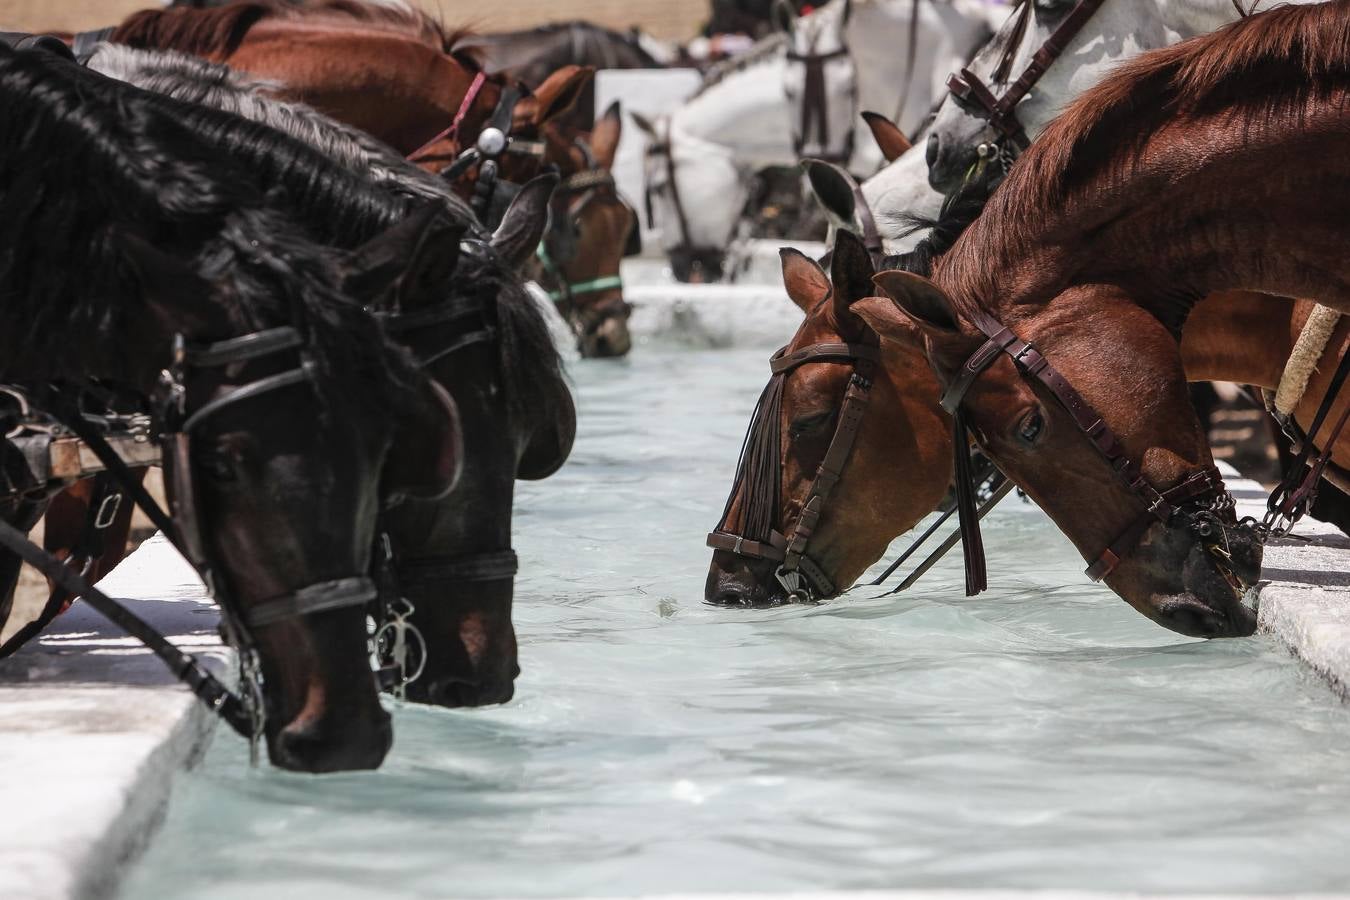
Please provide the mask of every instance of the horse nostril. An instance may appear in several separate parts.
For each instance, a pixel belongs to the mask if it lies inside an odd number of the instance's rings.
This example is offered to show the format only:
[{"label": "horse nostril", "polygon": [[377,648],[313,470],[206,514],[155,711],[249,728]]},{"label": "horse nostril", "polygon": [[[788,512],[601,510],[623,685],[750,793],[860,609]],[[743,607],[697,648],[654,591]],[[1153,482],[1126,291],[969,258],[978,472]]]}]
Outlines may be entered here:
[{"label": "horse nostril", "polygon": [[940,147],[939,136],[935,133],[931,133],[928,138],[925,153],[926,163],[930,169],[934,167],[937,161],[939,155]]},{"label": "horse nostril", "polygon": [[711,603],[722,606],[741,606],[750,605],[750,597],[740,586],[733,584],[725,584],[720,586],[710,599]]},{"label": "horse nostril", "polygon": [[347,733],[337,740],[325,735],[321,729],[307,726],[285,728],[277,735],[271,753],[273,763],[286,770],[316,773],[373,769],[378,768],[392,745],[392,727],[387,716],[382,717],[362,740]]},{"label": "horse nostril", "polygon": [[513,677],[488,683],[454,677],[447,677],[432,684],[427,691],[430,702],[439,706],[451,708],[474,707],[508,702],[514,695]]}]

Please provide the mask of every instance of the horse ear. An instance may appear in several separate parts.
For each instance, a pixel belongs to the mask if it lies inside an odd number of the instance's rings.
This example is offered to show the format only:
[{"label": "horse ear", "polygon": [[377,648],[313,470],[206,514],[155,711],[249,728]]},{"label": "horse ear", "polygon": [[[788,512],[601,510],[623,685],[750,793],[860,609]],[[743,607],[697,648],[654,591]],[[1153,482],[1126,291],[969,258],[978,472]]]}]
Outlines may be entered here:
[{"label": "horse ear", "polygon": [[841,169],[833,164],[809,158],[803,162],[809,183],[817,199],[837,226],[852,229],[855,225],[856,201],[851,178]]},{"label": "horse ear", "polygon": [[139,295],[164,334],[182,333],[185,337],[203,340],[228,336],[233,330],[229,317],[222,305],[214,301],[214,293],[211,284],[199,275],[192,266],[175,256],[164,252],[135,234],[123,231],[114,231],[110,239],[121,252],[139,287]]},{"label": "horse ear", "polygon": [[439,296],[434,289],[449,283],[459,261],[460,245],[468,224],[454,221],[444,214],[439,204],[428,203],[349,254],[344,267],[342,288],[348,296],[364,305],[387,309],[402,308],[414,297]]},{"label": "horse ear", "polygon": [[831,260],[831,280],[833,284],[836,320],[841,323],[846,322],[850,304],[874,293],[873,277],[874,269],[870,255],[859,237],[851,231],[839,230],[836,234]]},{"label": "horse ear", "polygon": [[512,200],[491,240],[492,247],[511,268],[520,269],[537,250],[547,225],[548,209],[552,193],[559,180],[557,174],[550,173],[538,176],[527,183]]},{"label": "horse ear", "polygon": [[884,296],[865,298],[852,305],[851,310],[860,316],[881,336],[896,341],[912,341],[916,328],[926,334],[935,337],[948,337],[958,333],[957,318],[952,303],[945,293],[929,280],[915,274],[898,270],[889,270],[878,273],[873,280]]},{"label": "horse ear", "polygon": [[830,294],[831,286],[829,281],[820,265],[794,248],[782,248],[779,250],[784,286],[790,299],[805,313],[809,314],[816,306]]},{"label": "horse ear", "polygon": [[620,101],[615,100],[605,111],[596,124],[590,136],[590,146],[598,168],[609,171],[612,167],[622,133],[622,115]]},{"label": "horse ear", "polygon": [[569,111],[577,102],[594,74],[594,67],[586,66],[568,65],[557,70],[548,76],[533,92],[536,103],[532,121],[537,127]]},{"label": "horse ear", "polygon": [[629,116],[641,131],[649,138],[654,140],[657,138],[658,132],[655,123],[639,112],[634,111],[630,111]]},{"label": "horse ear", "polygon": [[889,164],[911,148],[912,144],[902,131],[890,119],[876,112],[866,111],[861,113],[885,159]]},{"label": "horse ear", "polygon": [[775,0],[771,13],[772,22],[775,28],[784,33],[790,34],[793,29],[793,25],[797,17],[797,12],[791,0]]}]

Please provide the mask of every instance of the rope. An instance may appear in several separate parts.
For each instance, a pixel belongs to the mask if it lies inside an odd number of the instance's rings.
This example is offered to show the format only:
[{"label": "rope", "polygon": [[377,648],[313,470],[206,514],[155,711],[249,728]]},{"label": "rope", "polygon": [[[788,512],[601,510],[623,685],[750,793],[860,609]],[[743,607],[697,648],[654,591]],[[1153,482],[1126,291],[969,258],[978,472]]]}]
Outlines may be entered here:
[{"label": "rope", "polygon": [[1304,325],[1286,363],[1275,395],[1274,406],[1275,411],[1286,418],[1292,416],[1305,393],[1310,379],[1323,355],[1341,317],[1341,313],[1319,304],[1314,308]]}]

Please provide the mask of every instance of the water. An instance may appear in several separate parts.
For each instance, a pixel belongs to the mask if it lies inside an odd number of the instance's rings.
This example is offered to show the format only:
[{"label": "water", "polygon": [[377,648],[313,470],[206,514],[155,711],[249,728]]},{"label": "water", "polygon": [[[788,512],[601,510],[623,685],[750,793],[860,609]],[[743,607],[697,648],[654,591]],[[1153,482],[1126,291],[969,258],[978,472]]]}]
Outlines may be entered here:
[{"label": "water", "polygon": [[661,340],[640,346],[629,361],[572,364],[582,421],[573,459],[557,476],[519,491],[517,541],[524,569],[516,590],[523,673],[515,702],[504,708],[460,712],[403,707],[395,710],[396,746],[381,772],[316,778],[248,768],[242,743],[221,729],[200,768],[179,777],[165,826],[122,889],[124,898],[247,897],[324,898],[469,897],[923,887],[1247,891],[1344,889],[1350,879],[1350,718],[1328,689],[1267,637],[1205,644],[1166,633],[1081,576],[1082,560],[1036,511],[1010,502],[986,522],[993,590],[979,599],[961,599],[959,560],[947,561],[912,595],[764,611],[724,611],[700,603],[708,558],[701,539],[720,511],[746,418],[765,379],[769,343],[712,350]]}]

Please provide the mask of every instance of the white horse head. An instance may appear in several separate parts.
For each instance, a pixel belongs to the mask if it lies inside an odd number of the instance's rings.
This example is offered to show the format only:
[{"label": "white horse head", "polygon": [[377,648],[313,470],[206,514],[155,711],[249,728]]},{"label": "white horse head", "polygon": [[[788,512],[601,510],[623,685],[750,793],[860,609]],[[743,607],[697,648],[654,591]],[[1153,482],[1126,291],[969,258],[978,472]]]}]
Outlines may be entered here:
[{"label": "white horse head", "polygon": [[[1015,109],[1028,137],[1034,139],[1071,99],[1099,82],[1115,65],[1138,54],[1209,32],[1239,17],[1233,0],[1105,0]],[[967,67],[999,97],[1025,71],[1050,36],[1079,4],[1074,0],[1021,0],[997,35]],[[940,192],[952,193],[983,159],[993,159],[1006,149],[1007,141],[982,117],[980,108],[969,101],[946,102],[931,128],[926,149],[930,181]],[[1287,0],[1295,3],[1315,0]]]},{"label": "white horse head", "polygon": [[793,165],[796,160],[787,123],[782,73],[786,42],[780,34],[760,41],[743,56],[712,69],[697,92],[673,114],[653,122],[636,115],[632,118],[649,140],[645,166],[645,189],[653,226],[660,226],[661,243],[672,263],[673,273],[681,280],[719,280],[757,172],[771,166]]},{"label": "white horse head", "polygon": [[788,0],[778,0],[773,12],[774,24],[788,35],[789,45],[783,83],[790,107],[790,121],[799,155],[846,164],[853,172],[873,172],[883,163],[857,114],[863,110],[877,112],[895,121],[906,134],[917,133],[944,89],[946,76],[992,35],[995,26],[989,6],[978,0],[949,0],[943,3],[909,0],[834,0],[797,19]]}]

